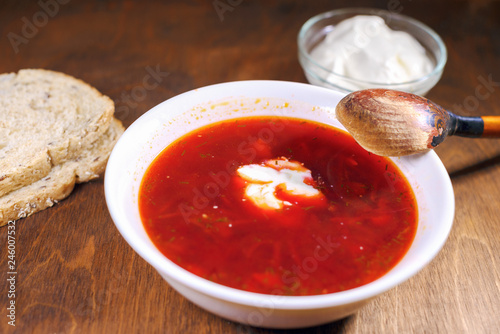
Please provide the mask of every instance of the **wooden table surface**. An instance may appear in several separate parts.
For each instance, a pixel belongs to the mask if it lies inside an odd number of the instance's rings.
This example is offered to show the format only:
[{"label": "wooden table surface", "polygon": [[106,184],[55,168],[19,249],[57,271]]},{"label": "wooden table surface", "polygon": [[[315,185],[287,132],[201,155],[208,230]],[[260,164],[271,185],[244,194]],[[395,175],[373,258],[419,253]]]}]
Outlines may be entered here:
[{"label": "wooden table surface", "polygon": [[[351,1],[275,1],[223,0],[159,1],[108,1],[56,0],[26,1],[2,0],[0,4],[0,73],[17,71],[22,68],[45,68],[64,72],[87,81],[115,101],[117,117],[127,126],[153,106],[175,95],[209,84],[245,79],[268,79],[307,82],[297,60],[296,36],[301,26],[309,17],[328,10],[353,6]],[[224,320],[197,307],[170,288],[160,275],[128,246],[113,224],[105,205],[102,179],[77,186],[69,198],[49,209],[16,223],[15,327],[8,324],[9,280],[7,261],[7,227],[0,228],[0,333],[277,333],[282,331],[248,327]],[[435,260],[415,277],[373,301],[356,314],[345,319],[318,327],[289,332],[311,333],[499,333],[500,322],[500,141],[496,139],[466,139],[451,137],[436,150],[451,176],[456,198],[456,216],[449,240]],[[442,79],[427,96],[436,102],[462,115],[500,115],[500,1],[367,0],[356,2],[356,6],[395,10],[424,22],[441,35],[448,49],[448,60]],[[158,72],[156,88],[143,82],[152,70]]]}]

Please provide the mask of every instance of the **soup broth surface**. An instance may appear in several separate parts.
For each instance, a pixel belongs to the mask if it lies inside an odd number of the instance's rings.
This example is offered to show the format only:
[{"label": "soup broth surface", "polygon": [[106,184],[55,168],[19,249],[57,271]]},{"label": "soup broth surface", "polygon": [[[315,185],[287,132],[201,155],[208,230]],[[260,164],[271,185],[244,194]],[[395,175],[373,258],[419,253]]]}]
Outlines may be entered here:
[{"label": "soup broth surface", "polygon": [[217,283],[242,290],[275,295],[316,295],[351,289],[376,280],[396,265],[408,250],[416,233],[418,212],[415,197],[408,182],[391,159],[371,154],[363,149],[345,132],[330,126],[301,119],[282,117],[247,117],[220,122],[201,128],[182,137],[170,145],[157,156],[144,175],[139,192],[139,209],[144,226],[153,243],[166,257],[188,271]]}]

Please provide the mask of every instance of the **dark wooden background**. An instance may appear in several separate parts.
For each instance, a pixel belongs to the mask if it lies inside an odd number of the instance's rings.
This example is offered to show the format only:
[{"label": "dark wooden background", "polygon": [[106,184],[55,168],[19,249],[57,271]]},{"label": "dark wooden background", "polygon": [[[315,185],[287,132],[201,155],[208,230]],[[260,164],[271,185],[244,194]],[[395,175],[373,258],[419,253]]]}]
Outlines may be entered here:
[{"label": "dark wooden background", "polygon": [[[117,117],[127,126],[148,109],[177,94],[209,84],[246,79],[276,79],[302,82],[306,81],[297,59],[296,36],[302,24],[311,16],[336,8],[361,6],[395,10],[424,22],[438,32],[445,41],[449,55],[443,78],[427,97],[463,115],[500,115],[500,2],[491,0],[446,0],[282,1],[219,0],[231,7],[219,16],[212,0],[170,1],[112,1],[52,0],[30,1],[0,0],[0,73],[16,71],[22,68],[46,68],[64,72],[87,81],[115,101]],[[224,320],[202,310],[173,291],[152,268],[133,252],[120,235],[111,220],[105,204],[102,179],[78,186],[69,198],[50,209],[18,222],[16,226],[17,275],[16,288],[16,328],[8,325],[7,227],[0,228],[0,333],[282,333],[278,331],[247,327]],[[500,327],[500,141],[496,139],[473,139],[450,138],[436,150],[451,176],[456,195],[456,219],[449,240],[437,258],[415,277],[372,302],[355,315],[334,323],[291,333],[495,333]],[[157,87],[145,86],[144,79],[152,69],[158,71]]]}]

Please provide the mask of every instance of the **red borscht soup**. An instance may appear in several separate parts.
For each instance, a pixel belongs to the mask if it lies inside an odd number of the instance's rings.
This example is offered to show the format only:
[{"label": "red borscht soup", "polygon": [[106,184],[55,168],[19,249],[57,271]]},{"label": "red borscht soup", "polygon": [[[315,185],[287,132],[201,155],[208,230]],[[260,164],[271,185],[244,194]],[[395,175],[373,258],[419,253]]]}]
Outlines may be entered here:
[{"label": "red borscht soup", "polygon": [[371,154],[363,149],[344,131],[325,125],[300,119],[281,117],[249,117],[225,121],[203,127],[182,137],[170,145],[157,156],[144,175],[139,192],[139,209],[145,229],[156,247],[169,259],[186,270],[214,282],[234,288],[258,293],[282,295],[313,295],[331,293],[354,288],[376,280],[396,265],[409,249],[417,230],[417,205],[412,189],[398,168],[390,159]]}]

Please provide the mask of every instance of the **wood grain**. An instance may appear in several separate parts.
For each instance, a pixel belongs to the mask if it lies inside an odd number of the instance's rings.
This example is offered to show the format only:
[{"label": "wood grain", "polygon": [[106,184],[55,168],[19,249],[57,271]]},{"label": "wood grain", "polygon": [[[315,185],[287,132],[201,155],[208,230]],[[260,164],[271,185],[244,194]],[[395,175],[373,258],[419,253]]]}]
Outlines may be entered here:
[{"label": "wood grain", "polygon": [[[233,1],[232,10],[219,15],[210,1],[195,0],[187,1],[45,1],[58,4],[57,9],[45,22],[38,1],[0,1],[0,73],[15,71],[21,68],[40,67],[64,72],[87,81],[115,101],[118,117],[128,126],[143,113],[160,102],[188,90],[214,83],[250,79],[270,79],[306,82],[296,56],[296,37],[301,25],[311,16],[331,9],[354,6],[351,1]],[[71,196],[54,207],[16,223],[16,327],[7,325],[7,228],[0,228],[1,265],[0,276],[0,333],[283,333],[279,331],[248,327],[224,320],[198,308],[170,288],[157,273],[128,246],[112,223],[104,201],[103,178],[90,183],[78,185]],[[500,220],[497,210],[500,206],[500,142],[496,139],[468,139],[451,137],[436,149],[452,178],[456,199],[455,223],[448,241],[436,259],[416,276],[372,302],[355,315],[327,325],[308,329],[287,331],[291,333],[495,333],[500,327]],[[500,3],[496,1],[429,1],[386,1],[362,0],[355,5],[385,9],[392,8],[426,23],[442,36],[448,48],[448,61],[441,82],[427,95],[430,99],[458,114],[466,116],[500,115]],[[8,36],[23,36],[23,25],[38,19],[38,28],[15,47]],[[151,81],[151,71],[159,74]]]}]

